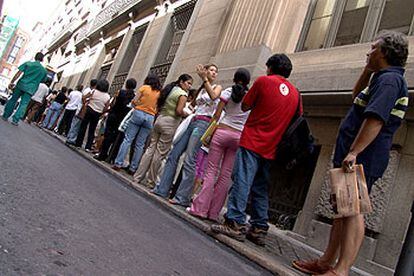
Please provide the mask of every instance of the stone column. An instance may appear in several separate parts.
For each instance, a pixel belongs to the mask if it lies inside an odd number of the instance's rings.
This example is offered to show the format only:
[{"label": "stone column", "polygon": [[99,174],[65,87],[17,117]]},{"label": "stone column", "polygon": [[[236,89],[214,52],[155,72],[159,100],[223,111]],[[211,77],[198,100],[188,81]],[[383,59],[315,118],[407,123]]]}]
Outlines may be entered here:
[{"label": "stone column", "polygon": [[161,45],[164,34],[168,26],[171,13],[155,18],[149,25],[144,36],[139,49],[130,70],[127,78],[134,78],[137,80],[138,86],[142,84],[150,69],[153,64],[159,49]]},{"label": "stone column", "polygon": [[411,208],[414,197],[414,186],[413,182],[414,176],[414,145],[411,138],[414,137],[414,121],[407,122],[407,131],[401,131],[404,141],[396,177],[392,187],[390,190],[391,195],[388,203],[382,211],[384,212],[383,227],[378,239],[374,257],[374,261],[391,268],[395,268],[400,253],[411,215]]},{"label": "stone column", "polygon": [[132,38],[134,31],[130,24],[128,27],[128,30],[124,36],[121,43],[119,47],[114,61],[109,72],[107,79],[110,84],[111,84],[115,77],[121,64],[129,44]]}]

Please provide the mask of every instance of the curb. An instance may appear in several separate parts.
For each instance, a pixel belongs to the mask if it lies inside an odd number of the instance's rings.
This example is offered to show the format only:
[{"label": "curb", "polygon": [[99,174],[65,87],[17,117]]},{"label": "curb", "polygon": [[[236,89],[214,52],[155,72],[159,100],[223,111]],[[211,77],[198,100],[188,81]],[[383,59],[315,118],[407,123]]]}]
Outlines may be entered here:
[{"label": "curb", "polygon": [[276,275],[287,276],[292,276],[305,275],[300,273],[299,273],[289,266],[276,256],[271,256],[265,253],[257,246],[249,242],[240,242],[233,239],[222,234],[213,233],[210,228],[210,224],[190,215],[181,207],[172,205],[166,200],[152,193],[146,188],[133,182],[130,178],[123,174],[114,170],[108,165],[102,162],[96,160],[89,154],[73,147],[66,145],[63,138],[52,132],[41,128],[46,133],[55,138],[72,150],[87,160],[120,180],[130,188],[134,189],[137,192],[161,206],[165,210],[182,219],[189,223],[203,232],[209,235],[240,254]]}]

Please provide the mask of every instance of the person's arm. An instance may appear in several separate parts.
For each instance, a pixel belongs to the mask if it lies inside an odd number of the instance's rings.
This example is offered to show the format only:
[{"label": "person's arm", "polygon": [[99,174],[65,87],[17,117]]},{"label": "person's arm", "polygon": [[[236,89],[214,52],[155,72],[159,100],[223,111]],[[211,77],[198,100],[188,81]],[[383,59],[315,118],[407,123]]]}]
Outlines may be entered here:
[{"label": "person's arm", "polygon": [[186,117],[190,114],[187,114],[184,110],[187,99],[187,97],[183,95],[179,97],[176,107],[175,112],[177,116],[184,117]]},{"label": "person's arm", "polygon": [[111,104],[110,100],[108,100],[105,104],[102,114],[102,115],[106,113],[110,110]]},{"label": "person's arm", "polygon": [[119,90],[116,92],[115,93],[112,99],[110,106],[110,108],[114,108],[113,107],[115,104],[117,100],[120,93],[120,90]]},{"label": "person's arm", "polygon": [[258,78],[254,83],[253,85],[246,94],[243,99],[242,102],[241,108],[243,112],[246,112],[253,109],[259,96],[258,97],[259,90],[260,92],[261,86],[263,81],[262,78]]},{"label": "person's arm", "polygon": [[196,71],[198,75],[199,75],[203,82],[204,87],[208,94],[212,101],[218,98],[219,98],[222,90],[222,87],[219,85],[217,85],[213,88],[207,76],[207,69],[205,69],[203,65],[199,64],[198,66],[197,64]]},{"label": "person's arm", "polygon": [[365,67],[358,80],[355,85],[353,89],[352,95],[352,99],[355,99],[359,93],[365,89],[369,84],[369,82],[373,73],[374,72],[366,67]]},{"label": "person's arm", "polygon": [[220,118],[226,104],[226,102],[222,100],[221,99],[214,114],[212,118],[214,120],[217,122],[218,122]]},{"label": "person's arm", "polygon": [[352,171],[352,166],[356,163],[356,159],[359,154],[368,146],[373,142],[381,130],[383,126],[384,122],[377,118],[373,117],[369,117],[364,120],[358,133],[352,145],[348,154],[343,161],[343,167],[345,171]]},{"label": "person's arm", "polygon": [[21,76],[23,72],[19,70],[19,71],[16,72],[16,73],[10,82],[9,86],[7,87],[10,89],[14,89],[16,80]]},{"label": "person's arm", "polygon": [[134,99],[131,102],[133,106],[135,106],[139,104],[140,103],[140,99],[141,99],[144,88],[142,87],[140,88],[136,91]]}]

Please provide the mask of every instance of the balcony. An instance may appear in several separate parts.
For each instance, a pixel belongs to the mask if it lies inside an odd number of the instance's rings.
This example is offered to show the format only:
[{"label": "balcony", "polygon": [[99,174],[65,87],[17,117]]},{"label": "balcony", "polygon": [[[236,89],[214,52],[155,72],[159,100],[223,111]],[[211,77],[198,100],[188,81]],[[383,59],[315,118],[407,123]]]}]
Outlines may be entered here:
[{"label": "balcony", "polygon": [[119,26],[120,24],[128,22],[130,19],[128,15],[129,13],[133,12],[135,15],[149,9],[154,8],[159,4],[157,0],[117,0],[99,12],[92,24],[91,28],[88,34],[88,37],[96,36],[102,30],[110,30],[111,28]]}]

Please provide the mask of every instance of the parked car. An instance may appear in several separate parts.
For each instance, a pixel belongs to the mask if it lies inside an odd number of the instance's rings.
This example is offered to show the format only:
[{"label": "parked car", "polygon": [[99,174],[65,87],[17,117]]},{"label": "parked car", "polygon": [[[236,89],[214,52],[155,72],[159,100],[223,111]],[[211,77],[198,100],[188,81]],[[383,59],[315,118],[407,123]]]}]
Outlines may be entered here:
[{"label": "parked car", "polygon": [[3,89],[5,90],[0,90],[0,103],[4,106],[7,101],[11,96],[10,91],[7,89]]}]

